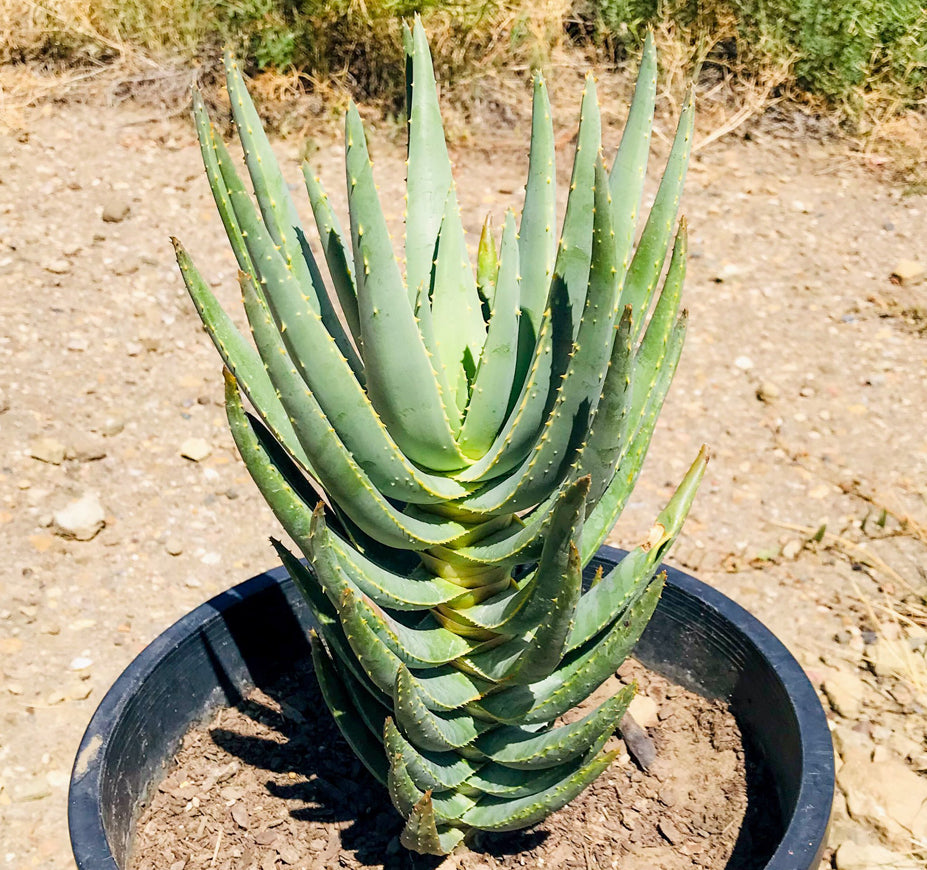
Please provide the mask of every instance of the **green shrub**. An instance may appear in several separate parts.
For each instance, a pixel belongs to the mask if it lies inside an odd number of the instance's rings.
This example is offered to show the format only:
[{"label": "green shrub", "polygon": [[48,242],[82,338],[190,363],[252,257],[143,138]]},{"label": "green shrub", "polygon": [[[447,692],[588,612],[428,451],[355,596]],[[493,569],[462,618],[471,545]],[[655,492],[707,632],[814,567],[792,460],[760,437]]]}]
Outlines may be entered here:
[{"label": "green shrub", "polygon": [[834,105],[858,107],[868,92],[882,91],[911,106],[924,96],[927,79],[927,9],[915,0],[716,0],[589,0],[586,14],[598,41],[614,50],[625,50],[640,43],[645,26],[669,23],[675,28],[677,38],[688,39],[693,45],[716,44],[716,54],[744,69],[754,72],[770,66],[789,68],[789,83]]}]

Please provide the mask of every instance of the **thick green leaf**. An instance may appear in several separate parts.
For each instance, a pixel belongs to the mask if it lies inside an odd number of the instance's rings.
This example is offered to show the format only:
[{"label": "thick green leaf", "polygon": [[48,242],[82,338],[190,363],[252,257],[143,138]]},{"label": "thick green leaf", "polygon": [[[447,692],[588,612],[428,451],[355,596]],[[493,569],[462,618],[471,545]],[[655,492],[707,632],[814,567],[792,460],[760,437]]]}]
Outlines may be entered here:
[{"label": "thick green leaf", "polygon": [[488,450],[505,419],[509,406],[509,398],[515,373],[515,365],[518,335],[518,318],[520,283],[518,246],[513,212],[508,211],[501,241],[501,256],[493,281],[493,298],[487,335],[480,359],[467,412],[458,440],[462,451],[471,457],[478,458]]},{"label": "thick green leaf", "polygon": [[583,561],[586,565],[609,534],[632,492],[647,452],[660,410],[670,386],[682,350],[687,319],[684,311],[680,316],[669,339],[665,358],[647,395],[646,403],[639,416],[636,430],[621,454],[615,473],[604,494],[587,517],[582,547]]},{"label": "thick green leaf", "polygon": [[346,321],[356,344],[360,345],[360,331],[357,304],[357,293],[352,264],[352,256],[345,242],[341,226],[318,177],[314,175],[309,165],[303,163],[303,174],[314,217],[319,233],[323,251],[334,288]]},{"label": "thick green leaf", "polygon": [[246,236],[248,246],[260,277],[262,293],[274,316],[269,322],[260,298],[248,293],[247,281],[243,287],[249,318],[258,348],[279,390],[292,396],[288,413],[295,417],[303,395],[299,377],[293,380],[279,356],[283,347],[342,442],[381,493],[397,499],[434,502],[456,497],[467,492],[465,487],[447,478],[422,472],[407,459],[390,436],[346,361],[332,341],[319,315],[306,307],[302,290],[280,256],[256,215],[250,201],[244,193],[232,190],[230,198]]},{"label": "thick green leaf", "polygon": [[694,498],[708,462],[708,450],[703,446],[664,510],[658,515],[654,528],[657,537],[646,544],[631,551],[607,574],[582,596],[577,607],[575,621],[567,643],[567,651],[581,646],[614,621],[648,584],[678,535]]},{"label": "thick green leaf", "polygon": [[[388,782],[391,798],[400,814],[407,817],[418,802],[424,797],[424,793],[416,786],[407,768],[404,756],[400,754],[390,753]],[[462,793],[452,790],[432,794],[432,804],[436,821],[443,824],[456,822],[462,814],[474,806],[476,800]]]},{"label": "thick green leaf", "polygon": [[[578,333],[586,298],[593,243],[593,222],[597,207],[595,197],[597,162],[601,161],[601,121],[593,75],[587,74],[582,98],[579,128],[568,199],[554,270],[555,277],[559,277],[567,290],[574,338]],[[600,201],[608,202],[607,180],[603,179]]]},{"label": "thick green leaf", "polygon": [[298,439],[306,451],[320,482],[333,501],[370,536],[385,544],[402,549],[420,549],[431,544],[442,544],[455,539],[468,529],[460,524],[428,513],[413,518],[396,509],[377,488],[342,442],[313,394],[303,382],[285,351],[280,335],[265,303],[248,277],[242,274],[242,286],[246,310],[257,343],[268,350],[276,345],[276,352],[266,353],[265,359],[271,379],[277,386],[280,398],[289,415]]},{"label": "thick green leaf", "polygon": [[264,422],[284,448],[309,474],[313,474],[309,460],[298,439],[258,353],[240,332],[214,296],[184,249],[177,240],[172,239],[183,279],[206,330],[224,362]]},{"label": "thick green leaf", "polygon": [[228,197],[229,189],[222,170],[228,171],[232,164],[231,158],[221,138],[215,130],[210,120],[202,97],[197,88],[193,91],[193,111],[196,130],[207,177],[219,214],[240,269],[256,277],[255,271],[246,247],[242,233]]},{"label": "thick green leaf", "polygon": [[619,289],[618,285],[608,186],[604,164],[599,154],[594,167],[595,181],[591,263],[586,264],[588,290],[583,303],[583,315],[566,371],[555,393],[555,400],[533,449],[517,469],[498,482],[490,483],[474,493],[457,501],[460,508],[477,512],[518,511],[536,504],[549,497],[566,475],[588,435],[589,423],[598,406],[614,338],[613,324]]},{"label": "thick green leaf", "polygon": [[388,774],[387,761],[381,744],[373,738],[340,681],[338,674],[333,663],[317,638],[312,635],[311,640],[313,664],[323,697],[339,729],[354,752],[375,778],[386,785]]},{"label": "thick green leaf", "polygon": [[617,726],[635,693],[634,684],[623,688],[614,696],[578,721],[539,733],[516,726],[502,726],[482,735],[475,742],[475,747],[489,759],[504,766],[521,770],[529,770],[553,767],[564,763],[585,754],[602,736],[610,734]]},{"label": "thick green leaf", "polygon": [[[555,145],[549,99],[543,77],[538,72],[534,78],[533,102],[528,177],[525,190],[525,198],[518,236],[520,269],[522,280],[521,307],[532,341],[540,334],[542,315],[547,304],[556,250],[556,184]],[[519,386],[528,371],[528,357],[519,370],[519,378],[516,382]]]},{"label": "thick green leaf", "polygon": [[439,232],[453,181],[440,112],[436,85],[430,52],[422,23],[416,19],[410,39],[406,41],[408,86],[411,97],[408,107],[408,156],[406,230],[405,248],[407,281],[411,302],[420,286],[428,287],[431,282],[432,266]]},{"label": "thick green leaf", "polygon": [[499,266],[499,261],[493,233],[493,228],[491,215],[487,215],[481,233],[478,245],[477,258],[477,288],[481,303],[484,320],[488,323],[494,303],[496,283]]},{"label": "thick green leaf", "polygon": [[598,756],[565,780],[540,793],[523,798],[507,799],[487,796],[479,801],[475,807],[464,814],[462,820],[467,824],[482,830],[501,831],[516,830],[530,826],[545,818],[551,813],[564,806],[582,791],[604,771],[619,754],[619,749]]},{"label": "thick green leaf", "polygon": [[469,402],[470,388],[486,337],[486,332],[473,269],[469,259],[455,189],[451,186],[434,256],[430,288],[431,310],[436,345],[441,367],[448,373],[460,419]]},{"label": "thick green leaf", "polygon": [[404,737],[396,726],[392,718],[387,717],[384,724],[383,733],[384,744],[390,756],[401,756],[409,775],[417,788],[423,791],[434,791],[438,792],[456,788],[476,772],[479,768],[479,764],[464,758],[457,751],[437,752],[417,749]]},{"label": "thick green leaf", "polygon": [[431,793],[426,792],[417,804],[412,808],[400,837],[401,844],[406,848],[422,854],[443,855],[451,853],[464,839],[464,832],[458,828],[452,827],[437,828]]},{"label": "thick green leaf", "polygon": [[426,699],[412,675],[405,666],[399,665],[395,681],[393,700],[396,723],[413,745],[420,749],[442,752],[467,746],[488,727],[488,723],[475,719],[466,713],[458,712],[437,713],[428,708]]},{"label": "thick green leaf", "polygon": [[[391,710],[391,698],[379,690],[369,679],[359,664],[348,642],[336,610],[324,593],[312,572],[278,541],[272,538],[271,541],[294,583],[302,594],[310,609],[318,632],[325,644],[343,682],[346,671],[354,678],[354,684],[364,689],[368,698],[374,700],[385,710]],[[378,739],[382,731],[382,725],[377,733]]]},{"label": "thick green leaf", "polygon": [[655,199],[624,281],[620,302],[621,306],[632,305],[632,320],[638,336],[644,325],[644,317],[659,279],[675,226],[682,189],[686,174],[693,132],[694,106],[691,90],[683,106],[672,148]]},{"label": "thick green leaf", "polygon": [[620,145],[611,169],[610,182],[613,204],[613,215],[616,244],[616,257],[622,276],[626,273],[629,263],[646,175],[656,95],[657,71],[657,57],[652,33],[648,31],[645,41],[635,90]]},{"label": "thick green leaf", "polygon": [[[353,103],[348,111],[346,120],[348,195],[362,346],[366,357],[377,362],[366,372],[368,396],[396,442],[409,458],[427,468],[440,471],[459,469],[469,464],[457,447],[451,427],[449,412],[454,400],[443,394],[433,372],[394,253],[374,182],[362,123]],[[413,284],[413,296],[419,285]]]},{"label": "thick green leaf", "polygon": [[601,638],[567,656],[559,668],[547,678],[528,686],[514,686],[487,697],[479,703],[479,711],[507,724],[549,723],[585,699],[620,666],[639,638],[657,605],[665,580],[665,574],[653,580],[639,599]]}]

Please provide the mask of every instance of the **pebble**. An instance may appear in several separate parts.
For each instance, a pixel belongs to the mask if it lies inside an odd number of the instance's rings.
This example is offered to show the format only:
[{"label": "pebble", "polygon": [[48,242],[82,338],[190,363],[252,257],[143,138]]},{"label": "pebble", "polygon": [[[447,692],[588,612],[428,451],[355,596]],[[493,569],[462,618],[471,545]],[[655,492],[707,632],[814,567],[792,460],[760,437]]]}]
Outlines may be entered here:
[{"label": "pebble", "polygon": [[756,391],[757,399],[766,403],[770,403],[781,397],[781,392],[777,385],[771,382],[767,381],[760,384]]},{"label": "pebble", "polygon": [[892,280],[901,285],[909,285],[918,282],[924,277],[925,271],[925,266],[921,262],[908,259],[902,259],[896,266],[891,274]]},{"label": "pebble", "polygon": [[84,670],[88,668],[93,664],[93,660],[91,658],[84,656],[74,657],[68,666],[72,670]]},{"label": "pebble", "polygon": [[181,446],[180,451],[180,455],[195,462],[199,462],[208,457],[212,453],[212,448],[206,440],[201,438],[189,438]]},{"label": "pebble", "polygon": [[59,275],[68,273],[71,268],[71,263],[69,260],[62,258],[48,260],[43,263],[43,268],[50,273]]},{"label": "pebble", "polygon": [[836,870],[920,870],[921,866],[916,860],[904,855],[893,852],[878,844],[873,843],[860,845],[852,842],[843,842],[837,849],[834,858]]},{"label": "pebble", "polygon": [[176,538],[169,538],[165,543],[165,549],[168,554],[172,556],[178,556],[182,554],[183,550],[183,543]]},{"label": "pebble", "polygon": [[60,536],[83,541],[92,539],[105,525],[105,511],[96,494],[88,493],[78,500],[73,501],[64,508],[54,514],[55,531]]},{"label": "pebble", "polygon": [[637,694],[630,703],[628,711],[636,722],[643,728],[650,728],[657,724],[658,720],[658,708],[656,702],[651,698],[646,695],[641,694]]},{"label": "pebble", "polygon": [[801,552],[804,545],[799,539],[790,539],[783,545],[781,554],[784,559],[791,560],[795,560]]},{"label": "pebble", "polygon": [[664,819],[659,822],[658,827],[660,832],[670,844],[675,845],[683,839],[683,835],[670,819]]},{"label": "pebble", "polygon": [[753,368],[754,364],[751,358],[744,355],[740,355],[734,361],[734,366],[743,371],[747,371]]},{"label": "pebble", "polygon": [[126,219],[129,215],[131,211],[131,205],[128,199],[122,195],[117,193],[113,193],[104,201],[101,216],[103,221],[109,223],[117,223]]},{"label": "pebble", "polygon": [[833,710],[846,719],[857,719],[861,711],[865,687],[861,680],[847,671],[837,671],[825,679],[822,688]]},{"label": "pebble", "polygon": [[56,439],[49,437],[42,437],[33,442],[30,446],[29,455],[33,458],[43,462],[55,465],[59,465],[63,463],[66,455],[66,449],[64,445]]}]

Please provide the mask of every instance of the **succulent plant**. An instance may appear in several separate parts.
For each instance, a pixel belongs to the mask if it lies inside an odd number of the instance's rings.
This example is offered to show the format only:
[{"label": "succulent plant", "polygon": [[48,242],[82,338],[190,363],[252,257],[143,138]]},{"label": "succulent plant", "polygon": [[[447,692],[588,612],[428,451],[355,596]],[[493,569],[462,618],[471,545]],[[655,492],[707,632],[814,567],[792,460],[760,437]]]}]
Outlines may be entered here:
[{"label": "succulent plant", "polygon": [[561,724],[625,659],[654,611],[666,576],[655,574],[684,519],[708,459],[704,447],[644,542],[584,587],[583,572],[628,500],[681,352],[687,317],[679,308],[687,254],[684,222],[673,236],[692,132],[693,104],[687,99],[659,189],[637,245],[635,240],[650,143],[656,83],[656,50],[648,37],[625,131],[610,171],[605,168],[594,79],[587,77],[565,218],[557,241],[554,137],[545,83],[535,76],[528,177],[521,219],[508,211],[498,244],[487,220],[471,265],[443,132],[431,56],[419,21],[404,33],[408,76],[408,161],[404,275],[382,212],[360,115],[352,104],[345,119],[349,232],[343,231],[318,178],[304,166],[308,197],[319,234],[321,259],[312,250],[234,58],[225,57],[231,107],[257,207],[197,95],[195,122],[212,193],[240,268],[240,285],[253,343],[238,332],[179,243],[176,252],[187,288],[226,367],[226,404],[234,440],[256,484],[307,562],[273,543],[314,615],[313,660],[321,691],[345,738],[406,819],[401,843],[421,853],[446,854],[474,832],[526,828],[565,804],[608,767],[616,753],[604,748],[634,693],[632,685],[570,724]]}]

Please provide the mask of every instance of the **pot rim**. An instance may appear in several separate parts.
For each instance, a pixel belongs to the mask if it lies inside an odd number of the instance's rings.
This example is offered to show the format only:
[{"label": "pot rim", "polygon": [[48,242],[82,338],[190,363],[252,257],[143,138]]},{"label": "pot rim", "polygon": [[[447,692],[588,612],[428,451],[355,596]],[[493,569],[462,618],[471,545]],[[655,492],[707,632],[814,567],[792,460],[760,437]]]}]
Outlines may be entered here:
[{"label": "pot rim", "polygon": [[[801,756],[800,784],[795,806],[776,849],[763,870],[791,870],[815,867],[824,847],[831,814],[834,785],[834,755],[827,718],[810,680],[787,648],[763,623],[727,596],[685,572],[664,564],[660,568],[667,573],[667,585],[690,597],[732,625],[768,664],[785,690],[798,731]],[[73,854],[79,867],[95,870],[119,870],[104,829],[102,813],[102,780],[113,733],[133,698],[166,656],[182,644],[183,639],[196,633],[234,607],[289,578],[282,565],[245,580],[204,602],[163,631],[133,659],[108,690],[94,713],[81,740],[71,774],[68,798],[68,822]],[[603,545],[594,558],[614,564],[626,551]]]}]

